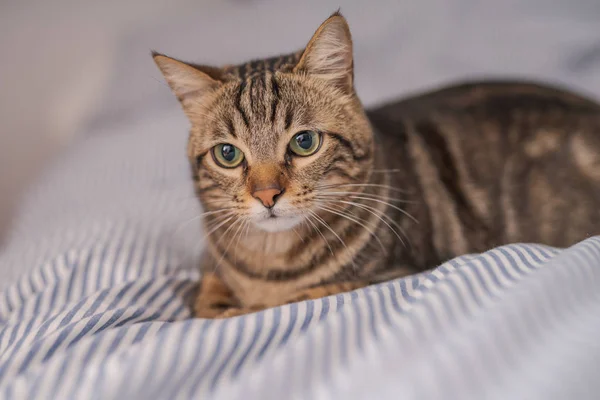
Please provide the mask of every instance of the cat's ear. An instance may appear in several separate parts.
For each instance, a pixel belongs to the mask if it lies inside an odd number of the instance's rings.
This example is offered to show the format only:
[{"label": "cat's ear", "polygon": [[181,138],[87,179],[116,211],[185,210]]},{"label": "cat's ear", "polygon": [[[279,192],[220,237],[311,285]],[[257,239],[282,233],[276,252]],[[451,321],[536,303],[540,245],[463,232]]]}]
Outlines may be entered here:
[{"label": "cat's ear", "polygon": [[351,34],[345,18],[338,11],[321,24],[307,45],[298,63],[294,68],[294,72],[303,72],[326,80],[347,93],[353,92],[353,55]]},{"label": "cat's ear", "polygon": [[223,84],[219,79],[218,74],[218,70],[207,67],[202,67],[191,65],[175,59],[153,52],[152,55],[155,62],[162,73],[173,92],[181,103],[188,117],[193,113],[192,109],[206,100],[207,96]]}]

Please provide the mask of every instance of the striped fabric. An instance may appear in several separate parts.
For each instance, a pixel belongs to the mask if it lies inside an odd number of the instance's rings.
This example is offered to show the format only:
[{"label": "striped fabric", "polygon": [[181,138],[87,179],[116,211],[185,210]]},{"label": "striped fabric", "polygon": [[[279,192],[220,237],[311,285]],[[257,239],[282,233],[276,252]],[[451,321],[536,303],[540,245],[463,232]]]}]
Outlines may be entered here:
[{"label": "striped fabric", "polygon": [[0,258],[0,399],[186,399],[190,398],[257,399],[403,398],[410,399],[532,399],[599,398],[600,340],[600,238],[591,238],[565,251],[537,245],[511,245],[452,260],[430,273],[386,283],[347,294],[299,303],[227,320],[190,320],[189,304],[199,276],[196,268],[202,235],[194,216],[198,214],[184,157],[185,123],[177,110],[146,121],[96,133],[76,145],[46,175],[27,197],[8,243]]}]

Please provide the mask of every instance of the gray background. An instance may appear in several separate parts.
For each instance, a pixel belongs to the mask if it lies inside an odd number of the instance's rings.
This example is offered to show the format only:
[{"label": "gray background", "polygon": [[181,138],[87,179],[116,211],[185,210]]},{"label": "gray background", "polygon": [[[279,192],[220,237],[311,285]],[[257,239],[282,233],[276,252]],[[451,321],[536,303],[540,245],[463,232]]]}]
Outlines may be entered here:
[{"label": "gray background", "polygon": [[492,1],[453,0],[302,1],[272,0],[129,0],[80,1],[68,0],[4,0],[0,6],[0,89],[0,229],[5,228],[26,185],[78,138],[102,129],[118,136],[120,124],[142,121],[157,110],[177,106],[148,55],[151,49],[193,61],[212,64],[231,63],[301,48],[322,21],[339,6],[349,21],[354,38],[357,88],[364,102],[368,105],[454,81],[487,77],[524,77],[564,84],[595,97],[600,97],[600,0],[514,0]]}]

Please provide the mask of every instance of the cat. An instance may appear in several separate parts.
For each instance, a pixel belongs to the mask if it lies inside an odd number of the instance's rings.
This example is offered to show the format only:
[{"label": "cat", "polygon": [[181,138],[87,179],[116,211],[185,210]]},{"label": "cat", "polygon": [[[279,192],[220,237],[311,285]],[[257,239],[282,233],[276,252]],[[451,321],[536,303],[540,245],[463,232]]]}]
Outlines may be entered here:
[{"label": "cat", "polygon": [[220,68],[187,63],[153,52],[154,59],[191,123],[188,151],[196,191],[202,206],[208,245],[201,266],[203,274],[194,307],[197,318],[221,318],[240,315],[280,305],[350,291],[375,283],[428,270],[454,257],[514,242],[532,242],[564,247],[600,232],[600,107],[596,102],[561,89],[529,82],[467,82],[436,90],[367,111],[363,108],[354,88],[352,39],[347,22],[338,11],[323,22],[302,52]]}]

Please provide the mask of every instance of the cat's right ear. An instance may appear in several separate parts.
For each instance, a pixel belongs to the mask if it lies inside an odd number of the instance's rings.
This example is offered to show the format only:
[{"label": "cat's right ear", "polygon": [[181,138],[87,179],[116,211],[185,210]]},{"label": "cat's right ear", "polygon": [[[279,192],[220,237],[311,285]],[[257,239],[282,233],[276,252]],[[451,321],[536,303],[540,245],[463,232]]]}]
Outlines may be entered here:
[{"label": "cat's right ear", "polygon": [[[194,114],[194,110],[199,105],[206,101],[209,95],[221,86],[223,83],[207,72],[201,71],[198,67],[190,65],[178,60],[153,52],[152,55],[155,62],[162,73],[173,92],[181,103],[186,114],[191,118]],[[213,76],[215,71],[213,69]]]},{"label": "cat's right ear", "polygon": [[304,73],[321,78],[329,82],[343,91],[349,93],[353,92],[353,46],[349,27],[347,21],[338,11],[330,16],[317,30],[306,47],[298,63],[294,68],[294,72],[299,73]]}]

